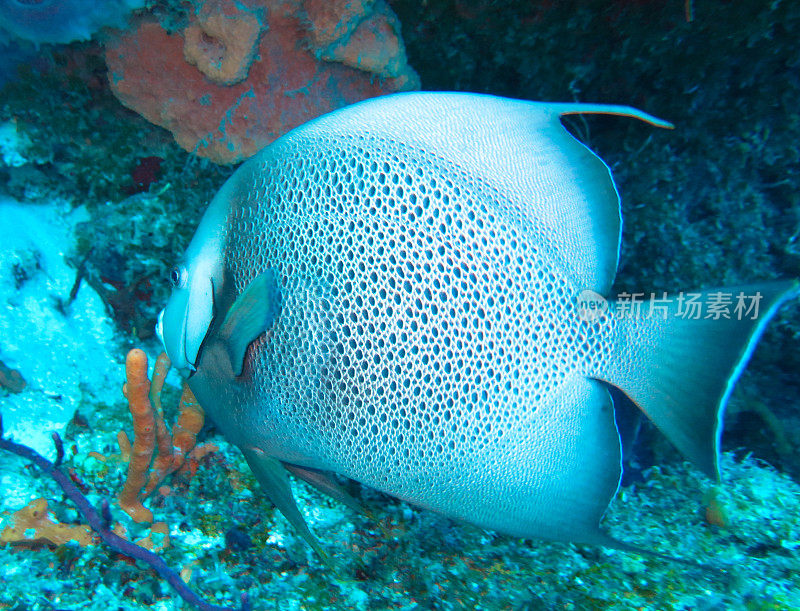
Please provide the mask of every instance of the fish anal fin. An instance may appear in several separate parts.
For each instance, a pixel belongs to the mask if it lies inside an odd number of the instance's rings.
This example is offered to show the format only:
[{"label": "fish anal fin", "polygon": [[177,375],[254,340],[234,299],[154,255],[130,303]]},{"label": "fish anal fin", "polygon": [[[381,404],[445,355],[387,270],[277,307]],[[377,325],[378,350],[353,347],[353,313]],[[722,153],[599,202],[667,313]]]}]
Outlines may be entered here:
[{"label": "fish anal fin", "polygon": [[358,513],[371,517],[371,515],[365,506],[346,491],[329,473],[315,469],[300,466],[287,463],[282,463],[286,470],[336,501],[341,503]]},{"label": "fish anal fin", "polygon": [[[528,414],[520,426],[503,435],[503,444],[497,444],[498,459],[490,455],[480,459],[483,477],[492,482],[491,495],[478,487],[466,487],[444,514],[514,536],[580,543],[595,543],[599,535],[599,524],[618,488],[621,474],[621,447],[615,421],[613,402],[605,384],[575,373],[568,376],[549,397]],[[478,514],[486,519],[475,520]]]},{"label": "fish anal fin", "polygon": [[224,342],[230,359],[233,372],[238,377],[242,373],[245,355],[249,345],[274,323],[281,310],[281,293],[277,277],[273,269],[268,269],[253,280],[231,306],[220,328],[220,335]]},{"label": "fish anal fin", "polygon": [[261,485],[265,494],[289,522],[298,533],[329,567],[332,567],[330,559],[310,530],[296,504],[286,470],[280,461],[265,454],[259,450],[252,448],[242,450],[246,460],[252,471]]}]

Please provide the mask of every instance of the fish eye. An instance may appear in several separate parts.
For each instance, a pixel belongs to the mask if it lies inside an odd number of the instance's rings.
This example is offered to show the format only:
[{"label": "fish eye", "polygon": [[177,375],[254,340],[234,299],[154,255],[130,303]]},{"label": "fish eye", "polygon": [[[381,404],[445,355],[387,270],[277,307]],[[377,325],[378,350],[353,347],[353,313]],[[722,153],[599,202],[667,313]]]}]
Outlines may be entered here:
[{"label": "fish eye", "polygon": [[176,266],[170,271],[169,278],[171,284],[173,288],[177,289],[184,288],[186,284],[188,273],[185,267],[180,266]]}]

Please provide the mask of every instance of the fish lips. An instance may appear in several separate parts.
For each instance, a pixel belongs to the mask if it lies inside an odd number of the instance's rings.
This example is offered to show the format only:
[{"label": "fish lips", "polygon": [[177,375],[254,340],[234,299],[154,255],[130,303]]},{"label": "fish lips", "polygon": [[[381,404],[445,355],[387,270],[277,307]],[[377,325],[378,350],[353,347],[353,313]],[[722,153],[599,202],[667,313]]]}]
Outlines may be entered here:
[{"label": "fish lips", "polygon": [[213,282],[209,281],[194,284],[191,290],[182,290],[174,291],[166,306],[159,314],[156,328],[156,332],[163,345],[164,349],[172,364],[185,378],[191,375],[196,369],[200,349],[213,320]]},{"label": "fish lips", "polygon": [[169,307],[166,307],[159,313],[156,325],[156,333],[172,365],[185,378],[190,376],[196,368],[188,359],[186,355],[185,344],[185,325],[166,324],[167,333],[165,333],[165,316],[168,320],[172,318],[168,311]]}]

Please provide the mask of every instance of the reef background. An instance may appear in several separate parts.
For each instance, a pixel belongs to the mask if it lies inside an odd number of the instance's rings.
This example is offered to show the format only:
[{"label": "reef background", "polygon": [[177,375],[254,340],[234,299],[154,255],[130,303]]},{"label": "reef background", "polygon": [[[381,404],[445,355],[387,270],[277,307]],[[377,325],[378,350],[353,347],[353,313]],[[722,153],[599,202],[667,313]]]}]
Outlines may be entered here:
[{"label": "reef background", "polygon": [[[655,430],[643,430],[629,472],[632,485],[623,489],[606,522],[616,537],[672,555],[735,565],[720,575],[611,550],[518,541],[462,526],[368,491],[359,492],[376,506],[390,535],[298,484],[297,490],[312,529],[334,552],[338,575],[332,575],[255,492],[253,479],[236,453],[211,430],[205,434],[222,449],[180,494],[153,499],[151,507],[171,528],[167,562],[192,572],[192,586],[223,603],[236,601],[236,590],[250,590],[258,608],[485,608],[552,609],[612,607],[780,609],[800,606],[795,576],[800,568],[800,405],[800,308],[790,303],[769,327],[729,404],[725,422],[723,486],[717,497],[728,527],[716,526],[708,516],[710,484],[688,469]],[[390,0],[400,21],[409,62],[419,75],[422,89],[484,92],[526,99],[628,103],[674,123],[676,130],[659,130],[627,119],[595,117],[570,121],[568,126],[611,166],[621,194],[624,220],[622,261],[615,289],[661,292],[800,276],[800,51],[800,5],[791,2],[653,1],[639,0],[560,2],[449,0]],[[104,319],[104,351],[82,365],[104,374],[80,381],[86,391],[60,402],[69,405],[68,462],[93,492],[92,501],[115,496],[123,473],[86,458],[90,449],[112,454],[117,430],[131,427],[122,399],[120,363],[128,346],[144,344],[155,350],[151,326],[168,293],[167,271],[188,241],[206,204],[234,168],[200,159],[177,146],[169,133],[122,106],[111,92],[99,40],[47,47],[0,89],[0,122],[16,126],[15,143],[5,145],[6,161],[0,165],[0,193],[38,209],[58,200],[64,209],[82,211],[65,249],[70,266],[59,286],[46,288],[42,298],[68,297],[70,273],[80,270],[101,301],[86,305],[87,316]],[[102,546],[0,550],[3,582],[0,609],[80,608],[91,595],[93,608],[174,608],[171,591],[153,575],[122,561]],[[2,473],[7,510],[17,510],[26,494],[48,497],[63,522],[78,520],[58,491],[19,462],[0,455]],[[5,317],[0,328],[0,358],[15,367],[13,346],[25,346],[26,336]],[[22,292],[41,267],[35,257],[1,269]],[[186,7],[159,1],[149,8],[181,24]],[[50,420],[31,410],[27,429],[39,428],[46,440]],[[33,353],[44,367],[68,355]],[[233,531],[245,531],[250,545],[231,544]],[[0,411],[19,405],[0,395]]]},{"label": "reef background", "polygon": [[[800,277],[800,192],[798,188],[800,114],[796,102],[800,93],[800,58],[797,34],[800,30],[800,10],[790,3],[637,1],[588,1],[547,3],[501,0],[489,3],[431,0],[421,13],[415,1],[393,0],[392,5],[400,17],[410,61],[420,75],[423,89],[475,91],[528,99],[629,103],[675,124],[675,130],[658,130],[633,121],[598,117],[570,123],[574,132],[611,166],[623,203],[623,250],[614,291],[677,292],[704,286],[746,284],[756,279]],[[800,477],[797,448],[800,443],[800,417],[796,398],[800,389],[800,354],[795,343],[800,335],[800,311],[790,305],[766,333],[729,406],[723,447],[753,453]],[[781,431],[772,430],[753,410],[753,402],[780,416]],[[692,10],[692,21],[687,21],[687,6]]]}]

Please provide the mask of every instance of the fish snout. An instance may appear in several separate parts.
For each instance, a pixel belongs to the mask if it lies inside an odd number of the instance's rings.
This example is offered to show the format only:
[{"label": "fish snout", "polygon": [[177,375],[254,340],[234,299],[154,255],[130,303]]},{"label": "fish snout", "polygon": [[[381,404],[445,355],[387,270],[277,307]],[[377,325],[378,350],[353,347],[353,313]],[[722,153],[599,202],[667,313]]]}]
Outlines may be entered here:
[{"label": "fish snout", "polygon": [[165,331],[165,318],[170,314],[167,312],[168,306],[160,311],[157,319],[155,332],[162,345],[163,349],[170,361],[172,368],[176,370],[184,378],[188,378],[196,369],[193,364],[188,361],[185,354],[185,340],[183,328],[179,326],[180,332],[180,337],[171,337],[169,334],[169,328]]},{"label": "fish snout", "polygon": [[164,308],[159,313],[157,319],[155,330],[156,334],[164,349],[166,352],[166,346],[164,341],[163,330],[163,324]]}]

